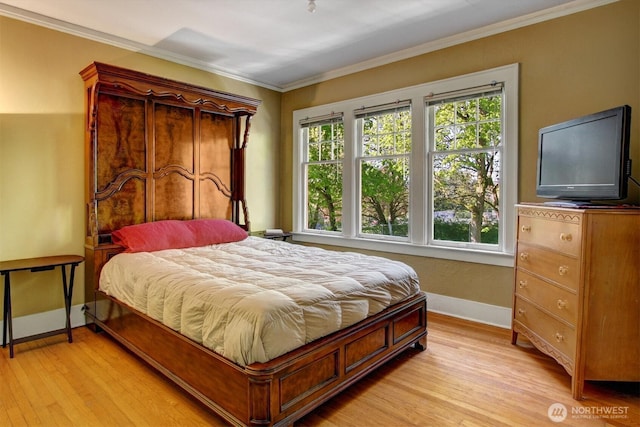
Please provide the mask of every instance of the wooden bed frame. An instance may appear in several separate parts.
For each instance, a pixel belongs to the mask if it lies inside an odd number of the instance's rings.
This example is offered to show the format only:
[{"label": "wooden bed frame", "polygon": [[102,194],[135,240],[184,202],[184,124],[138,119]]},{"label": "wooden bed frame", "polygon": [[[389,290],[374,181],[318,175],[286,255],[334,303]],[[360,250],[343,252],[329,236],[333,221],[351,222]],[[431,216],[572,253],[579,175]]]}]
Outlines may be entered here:
[{"label": "wooden bed frame", "polygon": [[102,266],[123,248],[111,243],[111,232],[126,225],[168,219],[227,218],[249,230],[248,213],[244,195],[245,156],[251,119],[261,101],[170,80],[100,63],[93,63],[80,72],[85,84],[86,198],[87,202],[85,312],[88,324],[96,330],[103,330],[200,401],[232,424],[256,426],[289,425],[399,353],[412,346],[423,350],[426,346],[426,299],[423,293],[393,306],[374,316],[270,361],[242,367],[99,291],[98,280]]}]

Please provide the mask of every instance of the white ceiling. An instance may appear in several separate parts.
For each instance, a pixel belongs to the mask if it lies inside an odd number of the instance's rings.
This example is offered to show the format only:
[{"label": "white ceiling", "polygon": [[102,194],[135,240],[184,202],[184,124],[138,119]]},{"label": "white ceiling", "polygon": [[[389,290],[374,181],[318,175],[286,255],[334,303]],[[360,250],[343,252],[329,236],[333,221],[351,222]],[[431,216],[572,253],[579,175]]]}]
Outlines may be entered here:
[{"label": "white ceiling", "polygon": [[115,45],[232,77],[277,90],[287,90],[423,53],[447,46],[608,3],[616,0],[315,0],[316,10],[312,14],[308,10],[308,0],[1,0],[0,14]]}]

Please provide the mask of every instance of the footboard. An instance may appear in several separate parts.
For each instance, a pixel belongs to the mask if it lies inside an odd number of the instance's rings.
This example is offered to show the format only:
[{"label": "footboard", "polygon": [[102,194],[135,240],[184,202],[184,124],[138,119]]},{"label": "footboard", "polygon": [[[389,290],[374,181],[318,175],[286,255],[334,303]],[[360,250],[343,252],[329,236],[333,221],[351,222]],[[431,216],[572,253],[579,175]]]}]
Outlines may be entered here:
[{"label": "footboard", "polygon": [[413,345],[420,349],[425,349],[427,339],[426,296],[421,293],[355,325],[332,334],[268,362],[241,367],[177,333],[156,321],[108,297],[98,300],[97,313],[87,312],[97,325],[194,397],[234,425],[266,426],[289,425],[393,357]]}]

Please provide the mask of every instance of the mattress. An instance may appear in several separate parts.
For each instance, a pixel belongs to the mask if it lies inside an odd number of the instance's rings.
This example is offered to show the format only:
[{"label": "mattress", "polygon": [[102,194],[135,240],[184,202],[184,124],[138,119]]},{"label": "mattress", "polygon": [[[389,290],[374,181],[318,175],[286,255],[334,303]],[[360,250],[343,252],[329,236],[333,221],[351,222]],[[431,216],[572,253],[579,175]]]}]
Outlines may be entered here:
[{"label": "mattress", "polygon": [[245,366],[255,362],[265,362],[324,336],[353,324],[419,292],[419,280],[414,270],[406,264],[384,258],[349,252],[339,252],[250,236],[238,242],[180,249],[118,254],[108,261],[102,270],[99,287],[102,291],[240,365]]}]

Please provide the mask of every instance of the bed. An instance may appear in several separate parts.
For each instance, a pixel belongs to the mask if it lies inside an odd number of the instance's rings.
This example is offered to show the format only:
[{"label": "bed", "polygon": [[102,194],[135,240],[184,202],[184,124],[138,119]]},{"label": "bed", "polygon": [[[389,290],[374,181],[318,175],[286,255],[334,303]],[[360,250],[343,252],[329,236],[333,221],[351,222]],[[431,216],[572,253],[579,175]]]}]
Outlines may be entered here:
[{"label": "bed", "polygon": [[[412,270],[402,263],[353,253],[336,252],[249,236],[250,222],[244,192],[245,159],[251,120],[261,102],[257,100],[204,88],[101,63],[93,63],[80,72],[85,84],[86,212],[86,254],[85,313],[89,327],[108,334],[233,425],[289,425],[409,347],[426,348],[426,299]],[[263,319],[250,322],[236,320],[223,307],[246,307],[261,313],[247,312],[240,319]],[[212,328],[201,317],[219,317],[224,327]],[[242,330],[241,323],[253,323],[252,329]],[[170,287],[157,278],[169,276]],[[162,303],[152,300],[151,295],[161,295]],[[266,301],[253,295],[270,296]],[[185,293],[174,293],[180,287]]]}]

